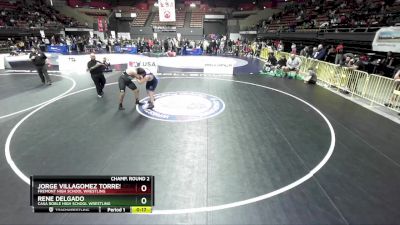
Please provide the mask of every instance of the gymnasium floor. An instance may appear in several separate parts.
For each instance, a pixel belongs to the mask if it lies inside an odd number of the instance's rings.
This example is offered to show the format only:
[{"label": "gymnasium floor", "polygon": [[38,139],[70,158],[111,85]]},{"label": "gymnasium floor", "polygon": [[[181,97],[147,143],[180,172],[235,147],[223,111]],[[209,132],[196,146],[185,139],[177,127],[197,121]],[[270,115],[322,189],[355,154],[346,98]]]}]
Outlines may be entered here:
[{"label": "gymnasium floor", "polygon": [[[117,111],[119,89],[116,84],[120,72],[108,73],[104,99],[98,99],[89,75],[85,73],[63,74],[53,73],[53,86],[42,86],[37,74],[0,72],[0,140],[2,153],[0,159],[1,189],[0,224],[400,224],[400,170],[399,125],[319,86],[308,86],[299,81],[255,75],[262,63],[256,59],[248,60],[248,64],[234,69],[236,76],[198,76],[181,71],[181,75],[160,75],[155,111],[184,112],[192,113],[191,117],[176,116],[172,122],[149,118],[145,110],[137,110],[133,104],[133,93],[128,93],[125,100],[125,111]],[[29,204],[29,186],[26,179],[31,175],[111,175],[154,175],[156,184],[154,215],[107,214],[34,214]],[[215,112],[201,116],[193,115],[210,102],[203,99],[215,99]],[[141,86],[141,100],[145,98],[144,86]],[[205,97],[197,103],[190,100],[199,97]],[[167,96],[174,92],[177,98]],[[40,104],[31,110],[22,110]],[[176,103],[173,99],[185,99]],[[20,63],[23,70],[27,64]]]}]

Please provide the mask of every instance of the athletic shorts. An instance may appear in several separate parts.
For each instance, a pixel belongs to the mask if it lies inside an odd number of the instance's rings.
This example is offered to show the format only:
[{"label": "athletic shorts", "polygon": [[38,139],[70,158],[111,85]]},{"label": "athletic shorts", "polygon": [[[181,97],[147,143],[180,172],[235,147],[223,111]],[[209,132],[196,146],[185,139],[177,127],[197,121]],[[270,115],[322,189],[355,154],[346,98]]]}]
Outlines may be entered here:
[{"label": "athletic shorts", "polygon": [[129,81],[124,79],[121,76],[118,81],[120,91],[123,92],[125,92],[126,87],[127,87],[132,90],[136,90],[137,88],[135,84],[130,80]]},{"label": "athletic shorts", "polygon": [[151,91],[155,91],[156,88],[158,84],[158,82],[157,78],[154,77],[152,81],[148,82],[146,82],[146,90]]}]

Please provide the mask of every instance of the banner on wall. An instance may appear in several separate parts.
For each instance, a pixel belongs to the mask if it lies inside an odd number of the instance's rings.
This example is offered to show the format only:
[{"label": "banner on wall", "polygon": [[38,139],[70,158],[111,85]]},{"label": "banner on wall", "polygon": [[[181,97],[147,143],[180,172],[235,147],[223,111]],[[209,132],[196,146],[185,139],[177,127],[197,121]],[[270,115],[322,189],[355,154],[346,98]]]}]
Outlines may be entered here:
[{"label": "banner on wall", "polygon": [[128,62],[128,67],[140,67],[151,72],[151,73],[155,74],[158,72],[157,59],[155,58],[143,58],[145,59],[141,59],[133,60]]},{"label": "banner on wall", "polygon": [[153,33],[153,39],[157,39],[158,35],[157,33]]},{"label": "banner on wall", "polygon": [[181,41],[181,33],[177,33],[177,40],[180,41]]},{"label": "banner on wall", "polygon": [[98,21],[97,19],[98,25],[98,30],[99,32],[103,32],[104,31],[103,26],[103,22],[102,17],[98,17]]},{"label": "banner on wall", "polygon": [[82,72],[86,71],[87,67],[87,63],[90,59],[87,55],[83,56],[79,55],[60,55],[58,59],[59,67],[59,71],[64,72]]},{"label": "banner on wall", "polygon": [[373,50],[374,51],[387,52],[391,51],[392,52],[400,53],[400,27],[383,27],[376,32],[375,37],[372,44]]},{"label": "banner on wall", "polygon": [[121,38],[125,40],[130,40],[131,38],[130,33],[128,32],[118,32],[118,38]]},{"label": "banner on wall", "polygon": [[115,39],[116,39],[116,35],[115,31],[110,31],[111,35],[112,38]]},{"label": "banner on wall", "polygon": [[172,22],[176,21],[175,6],[175,1],[173,0],[160,0],[158,1],[159,9],[159,20],[162,22]]}]

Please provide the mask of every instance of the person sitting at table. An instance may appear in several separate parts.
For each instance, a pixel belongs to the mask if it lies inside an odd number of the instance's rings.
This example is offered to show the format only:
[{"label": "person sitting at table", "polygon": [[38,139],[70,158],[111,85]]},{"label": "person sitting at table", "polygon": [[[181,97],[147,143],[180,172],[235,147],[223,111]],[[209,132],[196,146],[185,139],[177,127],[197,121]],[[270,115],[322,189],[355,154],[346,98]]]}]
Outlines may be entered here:
[{"label": "person sitting at table", "polygon": [[105,56],[103,59],[103,62],[102,62],[104,66],[104,72],[112,72],[111,64],[110,63]]}]

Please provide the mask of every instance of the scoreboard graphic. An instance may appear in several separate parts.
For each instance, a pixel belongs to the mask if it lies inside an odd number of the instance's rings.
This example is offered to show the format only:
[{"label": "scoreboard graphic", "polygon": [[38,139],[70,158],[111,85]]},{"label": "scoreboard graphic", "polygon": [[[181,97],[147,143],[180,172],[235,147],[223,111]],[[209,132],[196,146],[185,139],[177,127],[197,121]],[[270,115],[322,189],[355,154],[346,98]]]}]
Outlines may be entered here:
[{"label": "scoreboard graphic", "polygon": [[30,189],[31,195],[30,203],[35,213],[136,213],[140,214],[151,213],[154,205],[154,176],[134,176],[130,175],[124,176],[119,175],[117,176],[30,176]]}]

